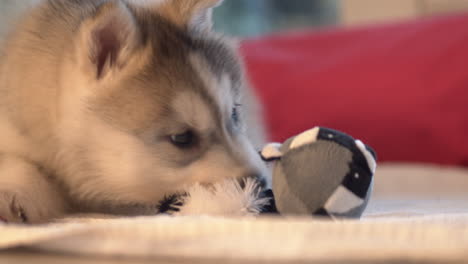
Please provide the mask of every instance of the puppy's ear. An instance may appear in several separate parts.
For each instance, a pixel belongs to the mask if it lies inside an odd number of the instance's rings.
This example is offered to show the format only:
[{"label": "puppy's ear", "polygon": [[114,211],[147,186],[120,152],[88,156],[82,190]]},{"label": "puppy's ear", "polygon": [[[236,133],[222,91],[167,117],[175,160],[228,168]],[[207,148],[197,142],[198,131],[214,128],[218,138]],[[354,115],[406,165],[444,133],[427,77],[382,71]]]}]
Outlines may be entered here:
[{"label": "puppy's ear", "polygon": [[118,0],[114,0],[105,3],[98,8],[93,16],[85,20],[81,26],[79,32],[78,49],[78,60],[82,69],[85,69],[86,73],[91,75],[98,80],[106,77],[110,75],[119,73],[130,61],[133,54],[141,43],[141,35],[132,14],[127,7]]},{"label": "puppy's ear", "polygon": [[168,0],[158,8],[160,11],[162,16],[164,16],[177,25],[186,29],[194,33],[201,33],[213,30],[212,29],[212,13],[213,9],[221,4],[224,0]]}]

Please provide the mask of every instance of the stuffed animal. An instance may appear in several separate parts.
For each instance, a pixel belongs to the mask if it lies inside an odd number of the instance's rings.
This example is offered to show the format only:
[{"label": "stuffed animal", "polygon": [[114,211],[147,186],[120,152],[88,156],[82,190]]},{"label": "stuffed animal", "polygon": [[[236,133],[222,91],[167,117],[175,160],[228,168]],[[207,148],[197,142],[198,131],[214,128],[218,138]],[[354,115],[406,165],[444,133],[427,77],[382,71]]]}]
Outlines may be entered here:
[{"label": "stuffed animal", "polygon": [[268,145],[259,153],[266,162],[273,164],[272,185],[272,190],[262,190],[253,179],[246,180],[243,188],[234,180],[218,183],[209,188],[199,185],[191,186],[184,194],[170,196],[159,204],[159,212],[177,215],[210,215],[233,216],[256,215],[263,213],[279,213],[285,215],[314,215],[318,216],[358,218],[362,215],[371,193],[374,173],[376,168],[376,156],[373,150],[361,142],[343,133],[326,128],[316,127],[286,141],[282,144],[274,143]]},{"label": "stuffed animal", "polygon": [[266,162],[274,162],[273,175],[273,190],[267,193],[275,201],[264,211],[269,212],[278,212],[282,214],[309,215],[308,214],[333,217],[360,218],[368,202],[372,190],[373,178],[376,167],[376,156],[374,151],[368,146],[346,134],[326,128],[317,127],[289,139],[283,144],[269,144],[262,150],[261,155]]}]

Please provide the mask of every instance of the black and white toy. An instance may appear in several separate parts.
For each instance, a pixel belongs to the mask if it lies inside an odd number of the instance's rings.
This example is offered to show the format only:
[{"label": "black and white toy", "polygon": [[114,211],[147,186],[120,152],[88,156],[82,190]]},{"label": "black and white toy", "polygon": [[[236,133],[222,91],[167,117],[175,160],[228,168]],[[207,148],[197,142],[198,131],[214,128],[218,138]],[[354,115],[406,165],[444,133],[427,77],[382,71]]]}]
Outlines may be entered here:
[{"label": "black and white toy", "polygon": [[181,194],[170,196],[159,204],[159,212],[175,215],[254,216],[263,213],[279,213],[283,215],[306,215],[325,216],[334,218],[360,218],[367,205],[372,190],[373,178],[376,167],[376,156],[373,150],[361,142],[343,133],[326,128],[316,127],[289,139],[282,144],[274,143],[267,145],[260,154],[264,160],[273,164],[272,189],[262,190],[254,179],[247,179],[242,186],[235,180],[227,180],[208,187],[199,184],[190,187]]},{"label": "black and white toy", "polygon": [[314,215],[327,216],[333,218],[360,218],[367,205],[372,190],[373,178],[376,167],[376,154],[370,147],[346,134],[331,129],[316,127],[289,139],[282,144],[273,143],[266,146],[261,153],[262,158],[269,162],[274,162],[273,175],[273,192],[268,192],[273,198],[274,203],[268,207],[267,212],[278,212],[285,215]]}]

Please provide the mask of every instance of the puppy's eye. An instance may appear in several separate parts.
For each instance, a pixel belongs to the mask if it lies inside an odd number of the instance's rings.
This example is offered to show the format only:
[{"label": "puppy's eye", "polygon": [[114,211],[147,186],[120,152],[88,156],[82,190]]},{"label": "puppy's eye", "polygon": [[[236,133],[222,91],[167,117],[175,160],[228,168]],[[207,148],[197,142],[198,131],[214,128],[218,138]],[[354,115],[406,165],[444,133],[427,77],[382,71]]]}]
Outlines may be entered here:
[{"label": "puppy's eye", "polygon": [[195,143],[195,139],[196,141],[195,135],[192,131],[188,130],[183,133],[170,136],[170,139],[171,143],[177,147],[182,148],[187,148],[192,147]]},{"label": "puppy's eye", "polygon": [[234,108],[233,106],[232,112],[232,116],[231,117],[234,123],[237,124],[238,124],[240,120],[240,116],[238,108],[240,107],[240,104],[236,104]]}]

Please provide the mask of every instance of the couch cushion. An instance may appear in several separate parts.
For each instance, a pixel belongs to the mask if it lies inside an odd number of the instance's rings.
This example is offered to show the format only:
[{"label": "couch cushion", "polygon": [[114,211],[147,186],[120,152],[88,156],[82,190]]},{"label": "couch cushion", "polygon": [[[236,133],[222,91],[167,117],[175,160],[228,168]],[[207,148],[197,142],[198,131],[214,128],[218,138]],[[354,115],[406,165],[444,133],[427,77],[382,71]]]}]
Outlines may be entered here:
[{"label": "couch cushion", "polygon": [[468,15],[456,15],[396,24],[347,29],[335,29],[317,32],[307,32],[247,40],[243,45],[242,50],[246,60],[251,79],[265,105],[265,113],[272,140],[280,141],[316,125],[325,126],[341,130],[365,141],[376,149],[381,161],[402,161],[431,162],[446,164],[468,165],[468,47]]}]

